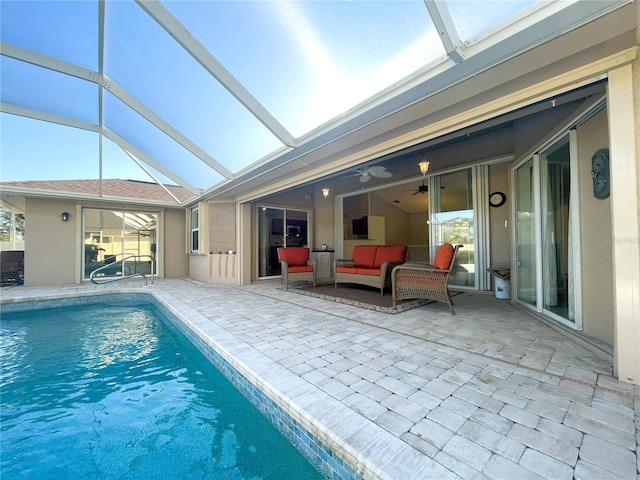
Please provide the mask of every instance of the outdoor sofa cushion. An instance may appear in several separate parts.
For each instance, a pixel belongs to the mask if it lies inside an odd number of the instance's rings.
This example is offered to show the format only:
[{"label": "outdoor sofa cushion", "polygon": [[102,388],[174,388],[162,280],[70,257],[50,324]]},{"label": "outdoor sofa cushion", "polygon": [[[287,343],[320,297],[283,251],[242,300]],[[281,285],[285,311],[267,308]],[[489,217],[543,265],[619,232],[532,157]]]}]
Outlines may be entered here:
[{"label": "outdoor sofa cushion", "polygon": [[407,246],[403,245],[380,245],[377,249],[375,257],[374,266],[375,268],[379,268],[384,262],[391,262],[402,263],[405,261],[407,250]]},{"label": "outdoor sofa cushion", "polygon": [[451,261],[454,255],[454,249],[453,245],[449,243],[445,243],[438,248],[434,258],[433,267],[437,268],[441,270],[448,270],[451,264]]},{"label": "outdoor sofa cushion", "polygon": [[375,268],[375,263],[376,253],[378,249],[378,245],[358,245],[353,248],[352,259],[355,267]]},{"label": "outdoor sofa cushion", "polygon": [[286,248],[282,248],[278,251],[281,261],[286,261],[289,267],[289,271],[292,271],[290,267],[298,267],[307,266],[307,260],[309,260],[309,248],[303,247],[288,247]]}]

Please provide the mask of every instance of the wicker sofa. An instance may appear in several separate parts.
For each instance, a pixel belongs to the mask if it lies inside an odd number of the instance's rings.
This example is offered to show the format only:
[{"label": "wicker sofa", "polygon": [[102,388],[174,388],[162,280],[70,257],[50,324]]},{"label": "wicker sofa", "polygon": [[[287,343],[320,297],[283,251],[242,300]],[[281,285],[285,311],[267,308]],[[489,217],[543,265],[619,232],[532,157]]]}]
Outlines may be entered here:
[{"label": "wicker sofa", "polygon": [[385,287],[391,283],[390,276],[392,268],[397,265],[404,263],[406,257],[407,249],[406,245],[356,245],[351,259],[335,259],[334,264],[334,281],[336,289],[339,283],[352,283],[379,288],[382,296]]}]

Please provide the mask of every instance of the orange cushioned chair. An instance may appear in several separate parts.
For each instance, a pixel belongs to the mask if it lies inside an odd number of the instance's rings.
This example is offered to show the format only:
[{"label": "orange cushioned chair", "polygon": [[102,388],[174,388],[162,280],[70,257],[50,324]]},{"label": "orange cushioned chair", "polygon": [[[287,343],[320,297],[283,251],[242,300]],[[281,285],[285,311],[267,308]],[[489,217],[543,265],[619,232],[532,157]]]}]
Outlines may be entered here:
[{"label": "orange cushioned chair", "polygon": [[316,286],[316,261],[309,258],[309,248],[303,247],[282,247],[277,249],[278,254],[278,258],[281,264],[281,275],[287,289],[290,281],[307,281],[312,282],[314,287]]},{"label": "orange cushioned chair", "polygon": [[432,265],[412,263],[408,263],[394,267],[392,271],[392,298],[394,307],[397,300],[408,299],[427,299],[447,303],[453,315],[455,313],[448,287],[448,279],[455,266],[455,259],[457,252],[462,245],[454,246],[447,243],[440,246],[437,250]]}]

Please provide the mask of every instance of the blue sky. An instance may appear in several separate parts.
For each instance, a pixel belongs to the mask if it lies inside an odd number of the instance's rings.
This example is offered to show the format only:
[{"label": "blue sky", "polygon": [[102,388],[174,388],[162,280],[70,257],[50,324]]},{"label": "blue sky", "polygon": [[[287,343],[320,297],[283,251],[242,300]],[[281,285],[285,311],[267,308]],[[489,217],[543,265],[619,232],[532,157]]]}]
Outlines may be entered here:
[{"label": "blue sky", "polygon": [[[273,1],[165,1],[161,2],[294,137],[300,136],[445,54],[423,0],[381,1],[322,1]],[[104,64],[105,74],[218,162],[234,173],[282,146],[279,141],[133,1],[107,1],[106,5]],[[96,84],[2,56],[2,101],[97,124],[102,111],[102,124],[194,186],[204,188],[222,177],[115,97],[106,93],[100,106]],[[4,114],[0,118],[0,175],[2,180],[98,178],[98,134]],[[0,37],[6,42],[93,70],[98,70],[98,10],[96,1],[4,1],[0,2]],[[448,1],[457,26],[464,35],[471,35],[533,2],[527,1]],[[120,149],[105,138],[103,154],[103,178],[149,179]]]},{"label": "blue sky", "polygon": [[[0,174],[3,180],[42,180],[93,179],[98,178],[98,133],[2,113],[0,117],[0,129],[2,133],[2,142],[0,146]],[[127,156],[119,147],[108,140],[103,138],[103,178],[119,178],[152,181],[150,177]]]}]

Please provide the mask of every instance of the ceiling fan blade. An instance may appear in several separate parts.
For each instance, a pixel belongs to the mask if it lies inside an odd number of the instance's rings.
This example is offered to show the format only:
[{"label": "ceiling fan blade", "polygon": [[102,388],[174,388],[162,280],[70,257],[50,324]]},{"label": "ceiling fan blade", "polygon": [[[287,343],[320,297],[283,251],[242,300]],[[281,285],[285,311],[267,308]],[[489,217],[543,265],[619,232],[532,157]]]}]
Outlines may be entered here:
[{"label": "ceiling fan blade", "polygon": [[385,171],[381,171],[383,172],[374,173],[376,172],[371,172],[372,175],[379,178],[390,178],[393,176],[391,172]]},{"label": "ceiling fan blade", "polygon": [[388,178],[392,177],[392,173],[386,170],[386,167],[382,166],[373,166],[368,168],[366,172],[370,175],[373,176],[380,178]]},{"label": "ceiling fan blade", "polygon": [[359,181],[362,183],[368,182],[370,179],[371,178],[367,172],[360,177]]},{"label": "ceiling fan blade", "polygon": [[351,173],[343,176],[342,178],[357,177],[361,176],[364,174],[361,172],[354,172],[356,173]]}]

